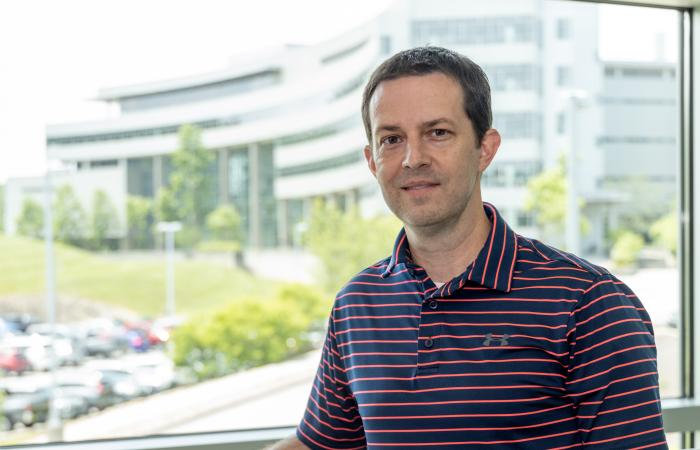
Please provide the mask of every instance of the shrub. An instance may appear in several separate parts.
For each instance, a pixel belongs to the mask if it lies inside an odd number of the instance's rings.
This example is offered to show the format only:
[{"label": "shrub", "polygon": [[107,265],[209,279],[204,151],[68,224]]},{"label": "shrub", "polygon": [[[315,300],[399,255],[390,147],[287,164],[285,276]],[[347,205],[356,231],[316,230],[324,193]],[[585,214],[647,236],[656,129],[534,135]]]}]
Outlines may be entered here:
[{"label": "shrub", "polygon": [[328,310],[322,296],[312,288],[301,285],[289,285],[282,288],[273,299],[250,298],[234,302],[210,314],[197,316],[173,332],[173,359],[178,366],[190,366],[200,379],[219,376],[239,370],[279,361],[311,349],[314,343],[313,332],[322,329],[323,318],[327,315]]}]

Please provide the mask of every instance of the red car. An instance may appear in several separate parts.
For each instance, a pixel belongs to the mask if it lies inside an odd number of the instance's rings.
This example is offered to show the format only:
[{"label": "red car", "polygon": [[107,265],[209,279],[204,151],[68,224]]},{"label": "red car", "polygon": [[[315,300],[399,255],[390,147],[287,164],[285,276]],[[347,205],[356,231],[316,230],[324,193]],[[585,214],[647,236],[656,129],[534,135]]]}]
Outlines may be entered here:
[{"label": "red car", "polygon": [[19,349],[7,346],[0,346],[0,373],[10,373],[21,374],[30,369],[30,365],[29,362]]}]

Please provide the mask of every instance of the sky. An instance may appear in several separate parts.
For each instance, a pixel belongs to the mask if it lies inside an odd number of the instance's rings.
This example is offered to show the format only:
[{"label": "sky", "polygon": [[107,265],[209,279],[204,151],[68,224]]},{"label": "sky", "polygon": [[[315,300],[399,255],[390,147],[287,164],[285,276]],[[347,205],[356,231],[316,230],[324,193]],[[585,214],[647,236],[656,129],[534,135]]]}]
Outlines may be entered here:
[{"label": "sky", "polygon": [[[93,100],[100,88],[173,78],[224,68],[233,56],[283,44],[311,44],[323,41],[370,20],[388,5],[391,0],[278,0],[2,0],[0,4],[0,185],[9,177],[35,176],[45,172],[45,128],[47,123],[58,123],[103,118],[106,113],[105,106]],[[601,55],[607,59],[649,59],[655,57],[656,33],[674,29],[676,20],[672,12],[644,9],[632,16],[629,8],[604,4],[601,8],[600,35]],[[666,50],[673,53],[675,42],[665,42]]]}]

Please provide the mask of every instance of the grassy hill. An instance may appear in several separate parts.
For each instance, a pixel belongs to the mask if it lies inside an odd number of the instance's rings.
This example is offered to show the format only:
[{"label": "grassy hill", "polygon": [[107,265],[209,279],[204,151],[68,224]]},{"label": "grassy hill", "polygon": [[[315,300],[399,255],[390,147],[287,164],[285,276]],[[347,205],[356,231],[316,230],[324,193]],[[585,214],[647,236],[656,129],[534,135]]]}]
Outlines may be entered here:
[{"label": "grassy hill", "polygon": [[[93,301],[126,308],[145,315],[158,315],[164,311],[165,299],[165,261],[139,261],[110,258],[57,243],[55,247],[56,272],[59,295],[70,295]],[[274,294],[277,284],[268,280],[260,279],[240,270],[211,263],[196,261],[183,261],[175,263],[176,293],[176,310],[181,313],[188,313],[222,305],[237,298],[252,296],[265,298]],[[0,235],[0,297],[12,295],[43,295],[45,287],[45,250],[43,241]]]}]

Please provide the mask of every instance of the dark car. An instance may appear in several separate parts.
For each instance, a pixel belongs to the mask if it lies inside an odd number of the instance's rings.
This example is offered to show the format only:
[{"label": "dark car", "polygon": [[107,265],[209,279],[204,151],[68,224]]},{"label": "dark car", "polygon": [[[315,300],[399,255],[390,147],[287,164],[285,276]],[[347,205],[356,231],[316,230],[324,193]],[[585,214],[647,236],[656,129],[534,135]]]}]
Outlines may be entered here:
[{"label": "dark car", "polygon": [[41,388],[34,391],[28,392],[16,392],[10,391],[6,394],[1,407],[3,415],[5,418],[2,425],[8,429],[14,428],[18,424],[22,424],[26,426],[31,426],[37,423],[46,421],[48,415],[50,396],[50,391],[46,388]]}]

